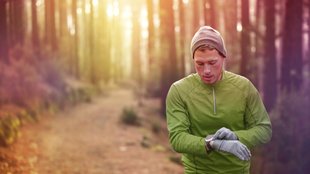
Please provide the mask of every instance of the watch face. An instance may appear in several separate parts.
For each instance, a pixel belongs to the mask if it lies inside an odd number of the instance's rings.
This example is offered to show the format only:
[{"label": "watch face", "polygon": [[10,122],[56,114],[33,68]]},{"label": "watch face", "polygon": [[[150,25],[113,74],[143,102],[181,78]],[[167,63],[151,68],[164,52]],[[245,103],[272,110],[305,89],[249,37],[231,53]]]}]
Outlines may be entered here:
[{"label": "watch face", "polygon": [[210,135],[206,137],[205,140],[207,152],[208,154],[211,150],[212,152],[212,145],[211,147],[210,143],[213,139],[213,135]]}]

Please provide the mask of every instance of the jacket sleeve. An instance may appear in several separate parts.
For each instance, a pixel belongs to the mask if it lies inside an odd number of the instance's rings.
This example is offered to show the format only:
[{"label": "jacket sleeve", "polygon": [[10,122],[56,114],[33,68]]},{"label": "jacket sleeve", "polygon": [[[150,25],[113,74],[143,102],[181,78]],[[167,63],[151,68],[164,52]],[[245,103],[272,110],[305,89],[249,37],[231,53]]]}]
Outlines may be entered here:
[{"label": "jacket sleeve", "polygon": [[166,111],[167,123],[169,134],[169,140],[171,145],[176,152],[182,153],[186,153],[196,155],[207,155],[205,147],[204,137],[200,137],[190,134],[190,121],[188,117],[188,112],[186,111],[186,107],[180,96],[176,86],[172,85],[168,93],[166,100]]},{"label": "jacket sleeve", "polygon": [[248,148],[252,148],[259,145],[266,143],[271,140],[272,133],[272,129],[271,124],[268,113],[267,112],[261,99],[259,93],[252,83],[249,81],[248,91],[246,99],[245,121],[245,124],[246,130],[242,130],[236,131],[235,132],[241,142],[247,146]]}]

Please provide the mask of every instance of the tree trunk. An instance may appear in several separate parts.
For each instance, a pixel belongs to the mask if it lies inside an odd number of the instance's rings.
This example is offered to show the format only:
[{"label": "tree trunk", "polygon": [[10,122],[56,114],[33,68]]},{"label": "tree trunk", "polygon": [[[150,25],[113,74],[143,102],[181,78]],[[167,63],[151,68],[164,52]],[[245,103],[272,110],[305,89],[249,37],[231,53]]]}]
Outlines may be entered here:
[{"label": "tree trunk", "polygon": [[212,28],[217,28],[217,20],[218,20],[216,15],[216,11],[215,7],[216,9],[215,3],[217,3],[213,0],[203,0],[203,8],[204,20],[204,24],[207,25],[214,27]]},{"label": "tree trunk", "polygon": [[183,77],[185,74],[185,50],[186,36],[185,19],[185,9],[184,5],[183,0],[179,0],[179,18],[180,30],[179,34],[180,42],[180,73],[179,77]]},{"label": "tree trunk", "polygon": [[[59,31],[58,29],[59,34],[59,38],[63,38],[61,37],[66,36],[68,35],[67,30],[68,32],[67,25],[67,5],[66,1],[62,0],[60,0],[58,1],[59,21]],[[72,7],[74,2],[76,3],[76,0],[72,0]],[[33,0],[35,1],[37,0]]]},{"label": "tree trunk", "polygon": [[239,36],[238,38],[237,25],[238,20],[237,15],[237,0],[230,0],[226,2],[225,3],[225,8],[228,10],[224,10],[224,14],[225,30],[227,32],[223,33],[225,38],[226,49],[229,50],[228,55],[228,57],[232,56],[232,59],[227,59],[227,62],[230,61],[232,62],[226,64],[226,68],[231,70],[232,68],[230,67],[234,66],[236,60],[235,57],[237,57],[238,54],[240,54],[240,46],[237,44],[234,43],[240,43]]},{"label": "tree trunk", "polygon": [[218,8],[216,6],[216,1],[214,0],[209,0],[210,4],[210,18],[211,26],[216,29],[218,28],[218,18],[216,12]]},{"label": "tree trunk", "polygon": [[204,22],[205,25],[211,25],[211,21],[210,12],[209,13],[210,9],[210,4],[209,0],[203,0],[203,8]]},{"label": "tree trunk", "polygon": [[148,51],[148,64],[150,75],[154,74],[152,73],[154,69],[154,55],[155,51],[154,47],[155,45],[155,41],[154,18],[153,1],[154,0],[147,0],[147,4],[148,18],[148,47],[147,45]]},{"label": "tree trunk", "polygon": [[277,71],[275,40],[275,0],[265,0],[265,25],[266,27],[265,44],[264,69],[264,81],[263,85],[264,97],[264,102],[268,111],[270,111],[273,107],[275,103],[277,96],[277,86],[276,69]]},{"label": "tree trunk", "polygon": [[90,69],[90,79],[92,84],[96,84],[97,82],[96,75],[96,71],[97,67],[95,62],[94,47],[94,12],[92,0],[88,3],[90,3],[90,7],[89,22],[89,34],[88,32],[89,40],[89,51]]},{"label": "tree trunk", "polygon": [[8,36],[7,38],[8,34],[7,14],[6,5],[6,1],[2,0],[1,2],[0,0],[0,25],[1,23],[0,32],[0,61],[6,63],[8,63]]},{"label": "tree trunk", "polygon": [[241,66],[240,71],[241,75],[245,76],[249,78],[250,78],[251,81],[250,74],[251,64],[250,66],[251,60],[251,54],[250,50],[251,46],[249,28],[250,28],[249,11],[249,1],[247,0],[242,0],[242,17],[241,21],[242,23],[241,42]]},{"label": "tree trunk", "polygon": [[193,29],[193,33],[195,33],[200,27],[200,14],[199,16],[200,12],[199,10],[200,4],[199,5],[200,1],[194,0],[196,1],[192,1],[193,5],[193,27],[192,25]]},{"label": "tree trunk", "polygon": [[261,30],[260,31],[261,26],[265,26],[264,25],[262,21],[262,5],[263,1],[256,1],[255,8],[255,27],[257,31],[253,34],[255,34],[254,39],[254,45],[253,45],[255,49],[253,55],[253,63],[250,64],[253,65],[251,69],[252,78],[254,85],[260,88],[261,82],[262,71],[261,70],[262,65],[259,63],[262,59],[261,58],[262,42],[262,38],[260,38],[260,34]]},{"label": "tree trunk", "polygon": [[[308,60],[307,58],[308,66],[308,72],[310,72],[310,29],[308,29]],[[308,12],[308,26],[310,26],[310,5],[307,7],[309,7]],[[308,79],[307,81],[307,85],[308,84],[310,85],[310,79]],[[308,4],[310,4],[310,0],[308,0]],[[309,88],[310,91],[310,86]],[[310,166],[309,167],[310,169]]]},{"label": "tree trunk", "polygon": [[[79,33],[79,37],[81,38],[81,47],[84,49],[80,49],[80,55],[81,53],[80,62],[81,60],[80,68],[81,70],[80,77],[89,80],[89,67],[90,67],[88,58],[89,56],[89,42],[88,37],[89,31],[88,33],[89,27],[89,26],[84,24],[88,24],[88,15],[84,8],[81,18],[83,19],[81,20],[84,25],[81,25],[81,26],[80,30],[83,31]],[[80,0],[81,2],[81,7],[85,8],[86,4],[86,0]]]},{"label": "tree trunk", "polygon": [[50,46],[52,51],[56,51],[57,49],[57,41],[56,34],[55,17],[55,1],[51,0],[45,0],[45,37],[45,43],[49,45]]},{"label": "tree trunk", "polygon": [[[112,26],[113,25],[112,31],[113,31],[112,45],[113,55],[113,61],[118,62],[122,62],[122,54],[123,54],[121,50],[122,47],[119,46],[121,46],[123,41],[122,36],[123,36],[121,28],[121,22],[120,24],[121,18],[118,14],[117,16],[114,16],[113,22]],[[114,64],[114,79],[116,83],[120,82],[123,77],[123,64],[119,63],[115,63],[117,64]],[[122,7],[121,7],[119,3],[119,9],[121,10]]]},{"label": "tree trunk", "polygon": [[73,69],[73,75],[78,78],[80,78],[79,63],[79,56],[78,52],[79,48],[78,46],[79,41],[78,36],[78,28],[77,11],[77,2],[76,0],[72,0],[72,19],[74,27],[73,43],[72,46],[73,47],[72,52],[72,65],[71,65]]},{"label": "tree trunk", "polygon": [[[102,58],[103,62],[102,67],[102,77],[105,84],[106,84],[110,81],[111,75],[111,44],[111,35],[110,33],[111,29],[109,24],[108,21],[106,12],[102,10],[100,10],[99,13],[99,17],[101,20],[102,27],[101,32],[103,38],[105,38],[103,41],[101,55],[102,53]],[[100,6],[101,8],[106,9],[107,3],[106,1],[99,1]]]},{"label": "tree trunk", "polygon": [[132,55],[132,61],[131,68],[132,76],[135,81],[137,84],[137,85],[141,87],[142,83],[142,79],[141,62],[140,50],[141,48],[140,44],[141,40],[141,31],[139,19],[139,9],[140,9],[137,5],[134,5],[133,10],[132,22],[133,26],[132,31]]},{"label": "tree trunk", "polygon": [[283,57],[282,56],[281,73],[281,89],[288,91],[295,90],[299,90],[301,86],[302,82],[302,67],[303,69],[302,62],[302,17],[303,13],[302,0],[286,0],[286,10],[285,17],[283,45],[282,53]]},{"label": "tree trunk", "polygon": [[39,51],[40,49],[39,31],[38,24],[37,13],[36,2],[38,1],[34,0],[31,0],[31,6],[32,22],[32,41],[33,49],[35,49],[35,52]]},{"label": "tree trunk", "polygon": [[25,33],[25,27],[24,20],[25,22],[24,5],[24,1],[22,0],[16,0],[12,1],[8,1],[10,2],[10,16],[9,20],[10,26],[10,44],[11,48],[18,44],[22,45],[24,41]]},{"label": "tree trunk", "polygon": [[57,50],[57,40],[56,31],[55,16],[55,2],[54,0],[50,0],[50,19],[49,23],[50,22],[51,42],[52,50],[55,51]]},{"label": "tree trunk", "polygon": [[[308,63],[308,72],[310,72],[310,29],[308,28],[308,52],[307,57],[308,55],[307,63],[308,61],[307,65]],[[308,27],[310,26],[310,7],[309,3],[310,5],[310,0],[308,0]],[[310,85],[310,80],[309,77],[306,83]],[[310,86],[309,89],[310,91]],[[310,96],[310,93],[309,94]],[[310,169],[310,166],[309,167]]]},{"label": "tree trunk", "polygon": [[167,93],[171,85],[177,78],[177,61],[176,57],[175,34],[175,29],[173,7],[173,0],[160,0],[160,33],[161,31],[160,39],[162,48],[161,53],[161,106],[162,104],[161,110],[164,115],[166,109],[165,102]]},{"label": "tree trunk", "polygon": [[147,62],[148,60],[148,65],[147,78],[145,78],[146,82],[146,89],[147,93],[151,96],[160,97],[158,90],[159,87],[157,81],[159,80],[158,75],[159,68],[160,68],[158,59],[156,59],[156,43],[157,39],[155,30],[154,19],[154,1],[152,0],[145,0],[147,1],[148,21],[148,43],[147,47],[148,51],[148,57]]}]

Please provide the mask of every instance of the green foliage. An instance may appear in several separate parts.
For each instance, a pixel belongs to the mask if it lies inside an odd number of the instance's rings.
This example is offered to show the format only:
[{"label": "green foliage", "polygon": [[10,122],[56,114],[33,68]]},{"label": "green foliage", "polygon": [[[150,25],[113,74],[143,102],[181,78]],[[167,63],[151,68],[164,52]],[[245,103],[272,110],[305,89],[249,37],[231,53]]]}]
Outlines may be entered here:
[{"label": "green foliage", "polygon": [[0,107],[0,146],[7,146],[13,143],[16,138],[18,138],[19,134],[19,129],[23,124],[35,121],[38,121],[38,116],[36,112],[31,110],[27,111],[24,109],[15,105],[5,105]]},{"label": "green foliage", "polygon": [[15,118],[10,115],[11,114],[6,114],[8,115],[4,118],[0,118],[0,145],[2,146],[6,146],[12,144],[15,139],[19,136],[19,131],[18,131],[20,124],[20,122],[18,118]]},{"label": "green foliage", "polygon": [[297,174],[308,173],[305,171],[309,171],[309,166],[307,166],[310,162],[310,154],[308,149],[310,142],[309,138],[310,128],[310,109],[309,105],[310,101],[309,92],[309,88],[299,92],[284,93],[280,96],[276,106],[274,110],[270,114],[272,119],[273,129],[273,136],[272,140],[263,151],[262,156],[269,165],[267,165],[266,173],[299,173]]},{"label": "green foliage", "polygon": [[126,124],[129,125],[140,125],[139,118],[136,112],[133,108],[124,108],[121,115],[121,122]]}]

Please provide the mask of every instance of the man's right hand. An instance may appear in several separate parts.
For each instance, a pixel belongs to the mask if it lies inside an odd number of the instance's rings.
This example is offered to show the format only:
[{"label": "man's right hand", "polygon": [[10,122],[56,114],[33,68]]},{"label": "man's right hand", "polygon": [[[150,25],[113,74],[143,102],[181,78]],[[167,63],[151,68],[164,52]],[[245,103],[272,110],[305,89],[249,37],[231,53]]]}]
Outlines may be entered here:
[{"label": "man's right hand", "polygon": [[244,160],[250,160],[251,154],[249,149],[243,144],[240,141],[236,140],[214,140],[210,142],[211,147],[215,150],[220,151],[227,152],[232,154],[239,158],[239,159]]},{"label": "man's right hand", "polygon": [[235,133],[230,130],[230,129],[223,127],[220,129],[214,134],[213,139],[217,139],[222,140],[222,139],[229,140],[238,140],[238,138]]}]

